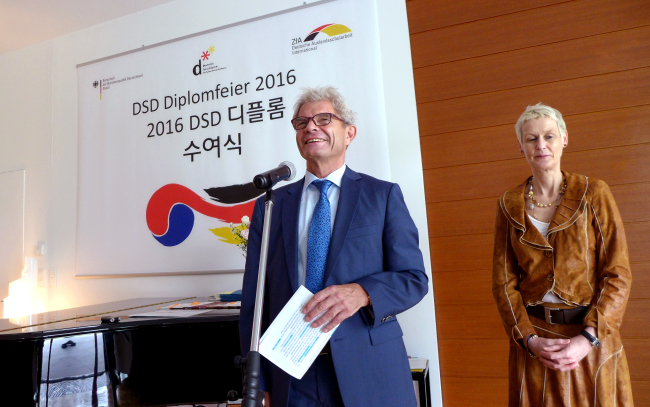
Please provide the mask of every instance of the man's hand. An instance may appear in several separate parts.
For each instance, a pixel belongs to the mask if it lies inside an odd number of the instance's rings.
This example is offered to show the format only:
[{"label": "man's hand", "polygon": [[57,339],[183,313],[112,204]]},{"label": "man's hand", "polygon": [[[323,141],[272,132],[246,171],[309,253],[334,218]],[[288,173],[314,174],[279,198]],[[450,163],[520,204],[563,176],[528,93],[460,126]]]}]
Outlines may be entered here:
[{"label": "man's hand", "polygon": [[[357,283],[350,284],[338,285],[330,286],[315,294],[303,309],[303,313],[308,314],[304,317],[306,322],[312,321],[311,326],[315,328],[325,325],[321,331],[327,333],[349,317],[353,315],[362,307],[369,305],[369,300],[367,292]],[[313,320],[323,312],[325,312],[321,317],[314,321]]]},{"label": "man's hand", "polygon": [[[573,370],[578,366],[578,362],[584,358],[592,349],[591,343],[581,335],[569,339],[557,339],[535,338],[528,342],[529,347],[533,353],[539,357],[541,362],[546,366],[554,370],[563,371]],[[594,334],[596,330],[587,328],[588,331],[592,330]]]},{"label": "man's hand", "polygon": [[270,392],[264,392],[264,407],[270,407],[271,405],[271,397]]}]

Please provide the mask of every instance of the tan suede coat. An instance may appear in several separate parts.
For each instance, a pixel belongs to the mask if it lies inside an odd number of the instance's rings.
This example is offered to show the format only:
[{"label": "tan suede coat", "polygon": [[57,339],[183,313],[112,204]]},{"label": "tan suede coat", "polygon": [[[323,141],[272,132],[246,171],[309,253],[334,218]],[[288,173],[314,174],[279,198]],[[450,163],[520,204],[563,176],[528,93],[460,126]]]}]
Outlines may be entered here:
[{"label": "tan suede coat", "polygon": [[[524,193],[528,180],[502,196],[498,201],[493,262],[493,293],[504,327],[511,338],[510,361],[510,406],[633,406],[628,369],[619,331],[629,294],[631,282],[628,251],[622,222],[616,205],[608,186],[602,181],[580,175],[563,172],[567,183],[567,189],[551,221],[546,238],[535,228],[526,213]],[[536,359],[530,357],[523,347],[523,339],[533,333],[545,338],[570,338],[578,335],[585,325],[596,327],[601,344],[600,348],[594,349],[581,361],[579,367],[569,372],[560,372],[547,368]],[[568,325],[551,325],[527,314],[526,306],[539,304],[558,308],[589,307],[582,324]],[[562,299],[564,304],[546,304],[541,300],[549,289]]]}]

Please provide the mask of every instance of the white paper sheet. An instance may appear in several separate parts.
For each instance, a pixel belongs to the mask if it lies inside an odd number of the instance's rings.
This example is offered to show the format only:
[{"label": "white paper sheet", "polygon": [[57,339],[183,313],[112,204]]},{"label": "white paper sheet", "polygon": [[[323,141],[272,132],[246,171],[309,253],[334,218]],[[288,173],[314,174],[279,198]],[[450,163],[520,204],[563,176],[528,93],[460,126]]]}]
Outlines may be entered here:
[{"label": "white paper sheet", "polygon": [[304,315],[301,311],[305,304],[313,297],[312,293],[301,285],[261,338],[259,352],[265,357],[286,372],[297,379],[301,379],[337,328],[327,333],[322,332],[322,326],[318,328],[312,328],[304,319]]},{"label": "white paper sheet", "polygon": [[419,358],[409,357],[409,364],[411,371],[422,371],[422,372],[426,370],[428,365],[428,359],[424,358]]}]

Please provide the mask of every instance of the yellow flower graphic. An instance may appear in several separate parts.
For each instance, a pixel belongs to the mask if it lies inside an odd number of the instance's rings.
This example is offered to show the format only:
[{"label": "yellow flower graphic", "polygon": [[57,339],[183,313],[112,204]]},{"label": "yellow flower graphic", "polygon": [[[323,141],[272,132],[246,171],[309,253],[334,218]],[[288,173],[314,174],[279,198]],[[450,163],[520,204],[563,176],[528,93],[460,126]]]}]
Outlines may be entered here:
[{"label": "yellow flower graphic", "polygon": [[236,245],[239,243],[236,239],[236,237],[231,230],[230,227],[223,227],[219,228],[209,229],[212,233],[218,237],[220,241],[230,244]]}]

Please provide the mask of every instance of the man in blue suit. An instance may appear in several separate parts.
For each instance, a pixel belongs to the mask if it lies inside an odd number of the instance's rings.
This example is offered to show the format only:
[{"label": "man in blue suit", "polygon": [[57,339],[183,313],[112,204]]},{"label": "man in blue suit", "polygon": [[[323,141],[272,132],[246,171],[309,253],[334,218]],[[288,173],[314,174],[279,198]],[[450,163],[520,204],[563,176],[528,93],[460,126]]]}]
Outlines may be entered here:
[{"label": "man in blue suit", "polygon": [[[316,293],[303,310],[306,320],[327,332],[340,325],[321,354],[300,381],[294,378],[263,358],[260,384],[268,407],[303,406],[416,406],[415,395],[401,329],[395,315],[417,304],[428,291],[428,282],[418,241],[417,229],[408,211],[398,185],[355,172],[345,165],[345,151],[357,134],[353,113],[335,87],[304,89],[296,104],[293,123],[298,148],[307,165],[307,172],[302,180],[276,190],[270,235],[262,326],[262,332],[268,327],[301,284]],[[250,230],[240,318],[240,336],[242,353],[246,355],[250,347],[265,201],[261,197],[256,203]],[[313,319],[325,311],[321,318]]]}]

